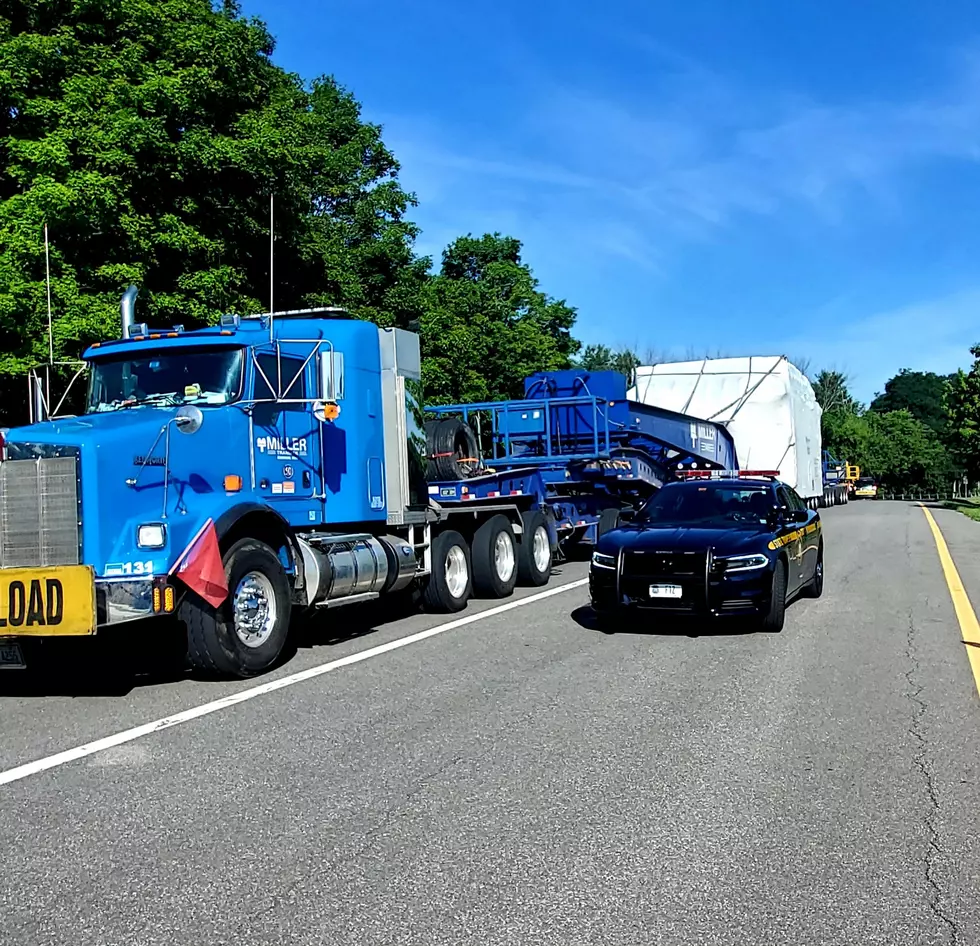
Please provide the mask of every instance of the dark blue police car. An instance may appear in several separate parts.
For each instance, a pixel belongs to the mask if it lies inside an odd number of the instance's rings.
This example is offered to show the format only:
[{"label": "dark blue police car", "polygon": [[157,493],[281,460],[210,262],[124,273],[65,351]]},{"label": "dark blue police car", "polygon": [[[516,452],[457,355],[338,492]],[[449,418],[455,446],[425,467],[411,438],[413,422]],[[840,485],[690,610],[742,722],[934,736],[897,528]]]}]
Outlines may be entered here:
[{"label": "dark blue police car", "polygon": [[764,630],[781,631],[787,602],[798,596],[820,597],[823,589],[823,537],[819,513],[808,508],[801,498],[774,473],[698,472],[660,488],[626,523],[600,536],[593,553],[589,582],[593,609],[604,624],[611,615],[627,611],[653,615],[738,616],[756,619]]}]

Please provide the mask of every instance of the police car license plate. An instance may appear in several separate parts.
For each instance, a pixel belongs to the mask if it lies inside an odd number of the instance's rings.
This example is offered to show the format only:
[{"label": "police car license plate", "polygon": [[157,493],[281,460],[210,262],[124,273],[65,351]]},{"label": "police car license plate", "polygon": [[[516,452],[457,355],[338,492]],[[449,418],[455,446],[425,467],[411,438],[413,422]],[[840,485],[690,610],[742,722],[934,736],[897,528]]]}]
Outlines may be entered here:
[{"label": "police car license plate", "polygon": [[0,670],[5,669],[26,669],[26,665],[20,644],[14,641],[4,641],[0,640]]},{"label": "police car license plate", "polygon": [[651,584],[649,587],[649,596],[652,598],[681,598],[683,591],[682,586],[674,584]]}]

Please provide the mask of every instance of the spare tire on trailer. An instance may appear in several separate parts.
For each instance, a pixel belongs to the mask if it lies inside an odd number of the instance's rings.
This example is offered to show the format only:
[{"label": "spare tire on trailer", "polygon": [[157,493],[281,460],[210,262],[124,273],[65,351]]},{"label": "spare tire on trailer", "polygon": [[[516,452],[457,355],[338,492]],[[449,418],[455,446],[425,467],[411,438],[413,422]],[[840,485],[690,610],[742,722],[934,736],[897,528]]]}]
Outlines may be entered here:
[{"label": "spare tire on trailer", "polygon": [[458,418],[449,417],[429,421],[425,423],[427,462],[426,478],[431,481],[440,481],[465,479],[474,475],[480,467],[478,443],[474,432],[468,425]]}]

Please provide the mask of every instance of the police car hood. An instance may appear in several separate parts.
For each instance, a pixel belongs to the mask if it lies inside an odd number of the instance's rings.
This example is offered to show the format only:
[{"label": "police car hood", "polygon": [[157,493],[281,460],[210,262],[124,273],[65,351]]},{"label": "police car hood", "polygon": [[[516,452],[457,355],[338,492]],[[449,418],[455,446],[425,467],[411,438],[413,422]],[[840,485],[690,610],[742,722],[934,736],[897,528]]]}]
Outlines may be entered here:
[{"label": "police car hood", "polygon": [[743,526],[723,528],[693,525],[665,525],[661,526],[641,525],[631,525],[618,530],[621,537],[619,544],[626,549],[649,551],[696,551],[712,547],[718,552],[723,554],[754,550],[762,538],[770,533],[766,526],[747,524]]}]

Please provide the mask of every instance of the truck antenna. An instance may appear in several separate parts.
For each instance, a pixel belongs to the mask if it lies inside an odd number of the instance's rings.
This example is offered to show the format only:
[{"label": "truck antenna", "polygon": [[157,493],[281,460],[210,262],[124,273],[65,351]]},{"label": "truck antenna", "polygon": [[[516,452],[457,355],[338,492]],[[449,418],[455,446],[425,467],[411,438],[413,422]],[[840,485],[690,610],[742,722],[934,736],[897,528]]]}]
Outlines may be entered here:
[{"label": "truck antenna", "polygon": [[270,331],[270,342],[273,341],[274,299],[274,193],[270,193],[270,284],[269,288],[270,292],[270,303],[269,307],[270,315],[269,325]]},{"label": "truck antenna", "polygon": [[53,355],[53,336],[52,317],[51,294],[50,269],[48,225],[45,221],[44,229],[46,272],[47,312],[49,351],[49,365],[53,364],[54,360]]}]

